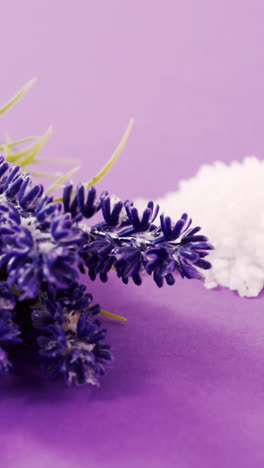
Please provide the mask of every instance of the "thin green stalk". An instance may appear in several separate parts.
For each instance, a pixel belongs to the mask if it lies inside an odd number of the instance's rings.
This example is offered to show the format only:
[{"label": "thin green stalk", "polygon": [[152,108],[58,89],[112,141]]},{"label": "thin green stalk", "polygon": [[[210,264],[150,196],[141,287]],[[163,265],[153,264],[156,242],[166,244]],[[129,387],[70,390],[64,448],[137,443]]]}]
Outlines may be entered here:
[{"label": "thin green stalk", "polygon": [[[62,182],[68,178],[74,173],[80,169],[80,167],[76,167],[64,175],[62,176],[48,188],[45,192],[45,193],[49,193],[55,190]],[[61,201],[60,199],[59,201]]]},{"label": "thin green stalk", "polygon": [[19,162],[20,166],[23,167],[24,167],[32,162],[37,154],[44,145],[52,133],[52,127],[50,126],[47,131],[39,140],[34,146],[31,152],[27,155],[23,161]]},{"label": "thin green stalk", "polygon": [[88,187],[97,183],[109,170],[122,151],[126,143],[133,126],[134,122],[134,118],[131,118],[123,136],[120,142],[112,155],[108,161],[105,165],[86,185]]},{"label": "thin green stalk", "polygon": [[[124,133],[120,142],[112,155],[100,172],[87,183],[85,185],[88,187],[98,182],[108,171],[114,163],[120,154],[124,147],[126,143],[133,126],[134,122],[134,118],[131,118],[127,127]],[[54,200],[55,202],[59,202],[63,201],[63,197],[59,197]],[[76,191],[73,191],[73,194],[76,194]]]},{"label": "thin green stalk", "polygon": [[10,149],[11,148],[20,144],[22,144],[30,141],[35,140],[39,138],[38,136],[32,136],[34,137],[30,137],[19,140],[13,142],[7,143],[0,145],[0,151],[3,151],[7,145]]},{"label": "thin green stalk", "polygon": [[18,163],[19,159],[24,158],[22,157],[27,156],[33,152],[31,151],[34,151],[36,147],[36,143],[34,143],[30,145],[23,150],[17,153],[12,154],[10,148],[10,144],[8,143],[2,146],[5,151],[5,156],[7,161],[13,163]]},{"label": "thin green stalk", "polygon": [[101,309],[100,314],[116,320],[123,321],[127,321],[127,319],[125,317],[113,314],[109,312],[102,310]]},{"label": "thin green stalk", "polygon": [[28,173],[29,174],[34,177],[38,177],[49,178],[57,179],[59,175],[59,174],[48,173],[44,173],[32,171],[27,171]]},{"label": "thin green stalk", "polygon": [[36,80],[36,78],[34,78],[31,80],[18,91],[16,95],[12,97],[9,101],[0,108],[0,115],[2,115],[4,113],[20,100],[23,95],[35,84]]}]

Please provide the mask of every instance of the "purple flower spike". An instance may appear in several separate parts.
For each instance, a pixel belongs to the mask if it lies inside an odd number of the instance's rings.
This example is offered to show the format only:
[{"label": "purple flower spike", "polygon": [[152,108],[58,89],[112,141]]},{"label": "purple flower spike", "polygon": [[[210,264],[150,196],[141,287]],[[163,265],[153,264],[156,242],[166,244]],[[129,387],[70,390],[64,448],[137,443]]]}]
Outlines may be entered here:
[{"label": "purple flower spike", "polygon": [[71,213],[73,219],[76,215],[78,215],[80,211],[78,206],[77,195],[73,193],[73,186],[70,184],[64,188],[63,195],[63,202],[64,210],[67,214],[67,212]]},{"label": "purple flower spike", "polygon": [[[76,285],[71,289],[62,291],[52,287],[49,291],[49,300],[45,302],[45,308],[40,310],[36,310],[32,312],[33,325],[35,329],[35,339],[39,357],[43,366],[48,372],[53,380],[62,376],[68,385],[82,385],[88,383],[98,385],[98,379],[104,372],[104,367],[106,362],[111,360],[112,356],[109,347],[101,342],[105,339],[106,329],[101,329],[99,320],[95,318],[101,310],[99,305],[90,306],[92,296],[85,294],[85,287],[82,285]],[[78,293],[79,297],[75,297]]]},{"label": "purple flower spike", "polygon": [[[172,226],[172,221],[170,217],[164,217],[163,213],[160,217],[161,227],[164,237],[159,239],[159,242],[165,239],[169,241],[172,241],[177,239],[182,233],[188,229],[192,221],[190,218],[187,223],[188,216],[184,213],[181,218],[177,221],[173,227]],[[158,240],[155,242],[158,243]]]},{"label": "purple flower spike", "polygon": [[122,201],[116,197],[114,196],[111,197],[107,194],[105,194],[101,196],[101,207],[103,216],[105,220],[105,223],[110,226],[117,226],[122,220],[121,216],[120,216],[124,205]]},{"label": "purple flower spike", "polygon": [[93,186],[91,187],[87,190],[87,194],[85,194],[85,189],[83,185],[77,189],[77,196],[78,206],[80,211],[85,218],[89,218],[93,216],[100,208],[101,207],[100,200],[96,200],[96,190]]},{"label": "purple flower spike", "polygon": [[39,199],[43,192],[43,186],[39,185],[36,185],[32,186],[31,179],[28,175],[27,177],[25,177],[20,187],[18,194],[18,200],[21,207],[21,208],[26,209],[32,208],[37,200]]},{"label": "purple flower spike", "polygon": [[[160,216],[160,224],[154,224],[160,209],[151,200],[141,214],[131,202],[124,202],[104,191],[97,199],[95,188],[80,186],[74,191],[72,184],[64,188],[63,202],[54,202],[52,197],[43,194],[43,186],[33,184],[30,176],[20,172],[20,167],[9,164],[0,156],[0,374],[6,374],[12,369],[11,350],[24,345],[31,348],[52,379],[63,378],[67,385],[98,384],[107,364],[113,358],[109,346],[104,343],[106,331],[98,319],[101,308],[98,304],[92,305],[92,297],[80,282],[80,273],[88,273],[93,281],[98,275],[103,282],[107,281],[110,270],[114,270],[126,285],[130,279],[139,286],[145,273],[151,276],[159,288],[166,284],[173,285],[177,276],[202,279],[200,271],[210,268],[210,263],[205,258],[212,247],[205,236],[200,234],[200,227],[191,228],[191,219],[185,214],[173,224],[170,217]],[[104,220],[92,226],[86,224],[87,220],[101,210]]]},{"label": "purple flower spike", "polygon": [[50,281],[60,288],[64,288],[69,286],[75,282],[78,278],[78,274],[75,266],[77,262],[76,259],[76,255],[68,249],[59,246],[53,248],[47,252],[44,256],[43,261],[43,273],[47,280]]},{"label": "purple flower spike", "polygon": [[159,206],[158,205],[154,205],[153,201],[150,201],[147,206],[147,207],[143,212],[141,219],[139,215],[138,210],[134,207],[132,202],[126,201],[125,204],[126,211],[129,219],[135,231],[139,232],[140,231],[146,231],[150,228],[151,224],[156,218],[159,210]]},{"label": "purple flower spike", "polygon": [[[137,209],[129,202],[125,202],[127,217],[120,223],[112,226],[106,222],[97,225],[90,229],[88,236],[81,250],[80,254],[89,270],[89,275],[93,280],[99,274],[102,281],[106,281],[108,271],[113,267],[124,283],[128,283],[130,276],[137,286],[142,283],[142,273],[145,271],[152,276],[159,288],[163,285],[165,280],[168,285],[173,285],[177,274],[183,277],[203,279],[197,269],[209,269],[211,264],[203,259],[212,248],[205,236],[197,235],[201,227],[190,228],[192,222],[185,213],[174,225],[171,218],[160,215],[161,225],[152,224],[158,213],[158,207],[154,208],[153,202],[149,202],[140,219]],[[105,210],[109,210],[106,215],[110,216],[109,198],[107,198]]]}]

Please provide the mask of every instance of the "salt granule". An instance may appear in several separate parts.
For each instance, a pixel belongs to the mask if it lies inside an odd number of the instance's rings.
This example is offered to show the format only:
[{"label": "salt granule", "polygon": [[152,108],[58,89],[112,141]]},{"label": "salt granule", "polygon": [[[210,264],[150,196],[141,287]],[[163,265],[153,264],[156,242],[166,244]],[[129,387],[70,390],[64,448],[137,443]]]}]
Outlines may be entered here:
[{"label": "salt granule", "polygon": [[[212,264],[212,269],[204,272],[205,281],[204,285],[208,288],[213,288],[219,285],[238,291],[239,296],[255,297],[260,293],[264,286],[264,160],[260,160],[253,156],[245,158],[241,161],[234,161],[228,165],[218,160],[211,165],[202,165],[196,176],[189,179],[180,181],[176,192],[170,192],[156,201],[160,206],[162,212],[172,217],[175,221],[186,211],[192,219],[194,226],[198,225],[202,227],[201,233],[207,236],[216,249],[209,254],[208,259]],[[141,199],[134,202],[137,207],[146,206],[146,201]]]}]

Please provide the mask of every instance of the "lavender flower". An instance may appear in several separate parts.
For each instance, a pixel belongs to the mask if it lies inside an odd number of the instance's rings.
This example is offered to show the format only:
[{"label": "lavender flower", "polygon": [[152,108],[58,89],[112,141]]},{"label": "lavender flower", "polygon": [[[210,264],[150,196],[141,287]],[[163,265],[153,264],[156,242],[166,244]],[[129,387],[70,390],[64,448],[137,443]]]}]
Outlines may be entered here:
[{"label": "lavender flower", "polygon": [[110,361],[112,357],[109,346],[101,343],[105,336],[106,330],[101,328],[100,322],[96,317],[100,311],[99,305],[91,306],[92,296],[85,293],[85,286],[81,285],[75,285],[69,290],[60,290],[53,286],[48,289],[48,299],[44,300],[44,306],[37,310],[32,310],[32,320],[35,331],[34,337],[37,347],[39,357],[43,367],[47,369],[53,379],[63,376],[65,382],[69,385],[73,384],[80,385],[87,383],[98,385],[98,377],[104,373],[104,365],[106,361]]},{"label": "lavender flower", "polygon": [[[32,347],[39,357],[41,363],[54,379],[62,375],[68,384],[98,383],[98,377],[104,373],[104,364],[112,358],[109,347],[102,343],[107,330],[101,328],[99,320],[95,317],[100,311],[99,305],[91,306],[92,295],[85,293],[85,286],[78,283],[78,267],[81,261],[79,250],[85,235],[69,212],[65,214],[62,203],[54,203],[51,197],[44,196],[42,185],[33,185],[30,177],[20,172],[19,167],[8,164],[4,159],[0,157],[0,265],[1,269],[0,282],[0,374],[8,373],[12,366],[7,353],[11,346],[21,343]],[[84,208],[81,204],[82,199],[79,195],[81,208],[88,217],[91,198]]]},{"label": "lavender flower", "polygon": [[[87,235],[82,240],[79,250],[79,254],[84,263],[88,267],[89,275],[93,281],[98,274],[102,281],[107,281],[108,272],[113,268],[124,283],[128,283],[130,276],[136,285],[140,285],[142,281],[142,275],[144,271],[152,276],[157,285],[161,287],[165,280],[169,286],[174,284],[177,274],[190,279],[192,278],[203,279],[199,270],[210,268],[210,263],[203,259],[213,247],[209,243],[207,237],[197,234],[201,227],[190,228],[192,221],[185,213],[175,224],[170,218],[160,214],[160,224],[154,224],[160,208],[151,201],[141,215],[129,200],[124,203],[117,198],[104,193],[96,202],[96,212],[101,208],[104,221],[92,227],[82,227]],[[74,214],[82,212],[83,217],[86,217],[83,210],[84,190],[83,186],[77,189],[75,209]],[[71,206],[68,194],[73,192],[73,188],[68,186],[64,191],[64,206]],[[96,190],[92,187],[87,190],[87,200],[96,201]],[[78,203],[81,197],[82,203]]]},{"label": "lavender flower", "polygon": [[62,204],[58,203],[53,203],[51,198],[42,197],[43,187],[33,185],[29,176],[19,173],[17,165],[13,168],[0,157],[0,231],[1,235],[0,246],[0,267],[6,275],[6,280],[10,285],[16,284],[22,293],[18,298],[22,300],[36,297],[41,290],[43,282],[51,281],[59,287],[65,287],[69,286],[78,279],[77,267],[78,263],[78,257],[77,246],[83,235],[81,230],[73,225],[70,214],[64,214]]},{"label": "lavender flower", "polygon": [[[113,358],[109,346],[104,343],[106,332],[97,317],[101,310],[98,304],[92,306],[92,297],[80,281],[80,274],[88,272],[92,280],[99,275],[102,281],[106,281],[112,268],[125,284],[131,277],[135,284],[141,284],[144,272],[152,277],[160,288],[165,282],[172,286],[177,276],[202,279],[201,270],[210,268],[210,263],[204,259],[212,247],[205,236],[198,234],[200,227],[191,228],[191,219],[185,214],[173,224],[172,219],[161,214],[156,224],[159,208],[151,200],[141,215],[130,201],[123,201],[104,192],[98,197],[94,187],[79,186],[75,191],[72,185],[65,186],[62,202],[54,202],[52,197],[45,195],[42,185],[33,185],[30,176],[20,171],[19,166],[12,166],[0,156],[0,373],[8,373],[12,367],[9,357],[9,350],[14,346],[27,345],[36,354],[42,367],[46,369],[53,380],[62,376],[67,384],[81,385],[87,383],[98,384],[98,380],[105,370],[105,365]],[[87,220],[100,211],[103,217],[102,221],[92,226],[87,224]]]}]

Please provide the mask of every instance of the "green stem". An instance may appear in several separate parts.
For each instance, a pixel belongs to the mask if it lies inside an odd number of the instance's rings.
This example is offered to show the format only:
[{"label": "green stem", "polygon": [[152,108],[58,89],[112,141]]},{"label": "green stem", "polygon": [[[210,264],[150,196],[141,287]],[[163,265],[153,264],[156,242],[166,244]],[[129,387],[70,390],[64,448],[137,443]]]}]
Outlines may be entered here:
[{"label": "green stem", "polygon": [[7,147],[11,148],[17,145],[21,144],[34,140],[38,139],[40,137],[34,136],[32,137],[30,137],[19,140],[12,142],[4,144],[3,143],[0,147],[0,151],[2,151]]},{"label": "green stem", "polygon": [[129,121],[128,125],[123,136],[120,142],[112,155],[108,161],[102,169],[86,184],[88,188],[89,187],[97,183],[109,170],[113,164],[120,154],[124,147],[131,131],[134,123],[134,119],[132,117]]},{"label": "green stem", "polygon": [[19,162],[20,167],[24,167],[32,162],[37,154],[44,145],[52,133],[52,127],[50,126],[47,131],[39,140],[34,146],[33,144],[32,150],[23,160]]},{"label": "green stem", "polygon": [[102,310],[101,309],[100,314],[101,314],[108,317],[121,321],[127,321],[127,319],[125,317],[116,315],[106,311]]},{"label": "green stem", "polygon": [[31,80],[19,90],[17,94],[13,97],[5,104],[0,108],[0,115],[4,113],[15,104],[19,101],[22,96],[29,90],[36,81],[36,78],[34,78]]},{"label": "green stem", "polygon": [[[74,168],[70,171],[69,172],[62,176],[48,188],[45,192],[45,193],[49,193],[55,190],[62,182],[68,178],[74,173],[80,169],[80,167],[75,167],[77,168]],[[58,199],[54,201],[63,201]]]},{"label": "green stem", "polygon": [[[94,184],[95,184],[106,174],[120,154],[124,147],[126,143],[133,126],[134,122],[134,118],[131,118],[125,131],[120,142],[112,155],[108,161],[98,174],[94,177],[87,183],[85,184],[88,188],[89,187]],[[59,197],[55,199],[54,198],[54,202],[59,202],[63,201],[63,197]],[[73,191],[73,195],[76,194],[76,191]]]}]

